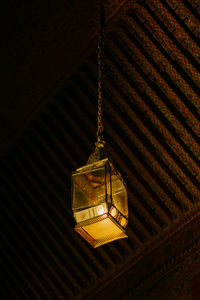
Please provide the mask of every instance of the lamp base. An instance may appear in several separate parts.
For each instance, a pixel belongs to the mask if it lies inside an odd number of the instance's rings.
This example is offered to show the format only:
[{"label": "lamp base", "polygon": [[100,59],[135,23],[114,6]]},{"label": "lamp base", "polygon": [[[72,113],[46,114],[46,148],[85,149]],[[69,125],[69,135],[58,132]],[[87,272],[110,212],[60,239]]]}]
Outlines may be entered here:
[{"label": "lamp base", "polygon": [[79,233],[91,246],[95,248],[107,243],[120,239],[128,237],[124,229],[117,223],[115,221],[109,214],[102,219],[97,222],[92,223],[85,225],[79,226],[81,225],[76,225],[75,227],[75,231]]}]

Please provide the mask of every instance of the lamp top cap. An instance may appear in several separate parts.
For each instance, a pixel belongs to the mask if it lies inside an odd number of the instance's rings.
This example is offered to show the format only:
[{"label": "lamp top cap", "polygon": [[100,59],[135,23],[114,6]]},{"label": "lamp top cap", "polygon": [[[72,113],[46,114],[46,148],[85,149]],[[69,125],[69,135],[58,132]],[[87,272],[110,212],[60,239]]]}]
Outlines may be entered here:
[{"label": "lamp top cap", "polygon": [[105,159],[107,156],[107,154],[105,148],[105,141],[101,140],[100,140],[95,143],[95,149],[94,153],[92,153],[89,157],[89,158],[87,162],[87,164],[90,164],[98,161],[101,160]]}]

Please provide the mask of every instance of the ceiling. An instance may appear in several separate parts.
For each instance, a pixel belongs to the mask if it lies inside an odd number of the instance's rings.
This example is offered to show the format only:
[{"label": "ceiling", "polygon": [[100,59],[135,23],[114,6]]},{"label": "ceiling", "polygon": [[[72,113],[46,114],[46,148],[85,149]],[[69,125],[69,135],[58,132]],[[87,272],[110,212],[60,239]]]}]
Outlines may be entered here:
[{"label": "ceiling", "polygon": [[[11,22],[7,21],[5,29],[3,88],[1,119],[1,157],[0,164],[3,225],[1,250],[4,261],[4,296],[10,295],[10,299],[98,299],[98,294],[112,285],[114,281],[139,264],[158,249],[165,249],[170,239],[175,244],[187,226],[198,224],[200,191],[199,192],[200,174],[199,162],[200,152],[200,101],[199,97],[200,81],[200,46],[199,42],[200,32],[199,14],[200,8],[196,1],[161,0],[145,1],[105,1],[107,24],[105,54],[104,91],[104,120],[107,149],[125,180],[128,188],[129,212],[128,238],[93,249],[73,230],[74,224],[71,207],[71,172],[85,163],[93,150],[96,137],[97,91],[97,69],[95,39],[97,8],[95,1],[77,1],[72,2],[22,1],[20,7],[16,4],[9,15]],[[167,258],[172,257],[199,233],[197,229],[194,235],[183,243],[179,242]],[[150,263],[147,269],[138,267],[138,277],[143,278],[152,272]],[[167,260],[161,254],[158,260],[161,265]],[[112,299],[120,299],[118,289]],[[8,4],[5,15],[12,10]]]}]

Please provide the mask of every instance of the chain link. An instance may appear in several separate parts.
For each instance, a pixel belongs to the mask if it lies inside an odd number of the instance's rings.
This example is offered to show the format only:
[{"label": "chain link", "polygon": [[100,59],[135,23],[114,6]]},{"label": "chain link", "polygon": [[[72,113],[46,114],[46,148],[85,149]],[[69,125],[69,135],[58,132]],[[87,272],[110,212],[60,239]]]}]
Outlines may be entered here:
[{"label": "chain link", "polygon": [[102,91],[103,71],[103,64],[104,44],[104,39],[105,31],[104,33],[105,21],[105,16],[104,7],[102,3],[102,1],[100,1],[100,21],[98,33],[98,47],[97,51],[98,69],[98,95],[97,93],[98,101],[98,107],[97,126],[97,141],[99,142],[103,142],[103,132],[104,128],[103,123],[103,106]]}]

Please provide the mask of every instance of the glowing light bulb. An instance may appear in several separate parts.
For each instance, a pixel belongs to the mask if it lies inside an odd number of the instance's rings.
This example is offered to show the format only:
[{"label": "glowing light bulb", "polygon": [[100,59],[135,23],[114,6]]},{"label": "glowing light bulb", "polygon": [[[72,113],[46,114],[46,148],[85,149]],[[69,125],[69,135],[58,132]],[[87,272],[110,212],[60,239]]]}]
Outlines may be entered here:
[{"label": "glowing light bulb", "polygon": [[105,210],[103,206],[101,205],[97,207],[97,212],[100,216],[101,215],[103,214]]}]

